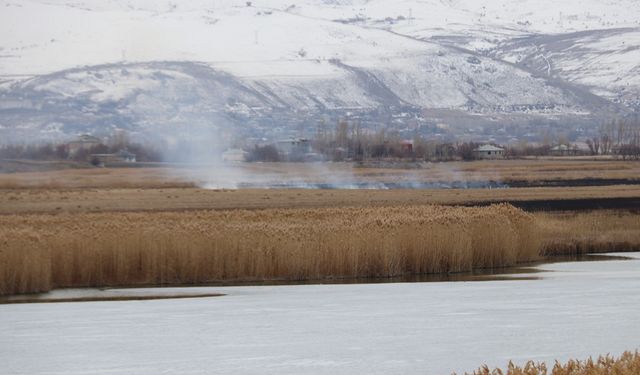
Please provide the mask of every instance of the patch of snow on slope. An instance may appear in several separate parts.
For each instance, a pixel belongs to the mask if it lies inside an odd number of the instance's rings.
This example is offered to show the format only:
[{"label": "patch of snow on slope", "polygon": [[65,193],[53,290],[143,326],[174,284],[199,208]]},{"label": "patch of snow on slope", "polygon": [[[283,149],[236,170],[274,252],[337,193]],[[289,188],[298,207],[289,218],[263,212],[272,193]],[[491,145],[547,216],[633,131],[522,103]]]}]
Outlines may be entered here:
[{"label": "patch of snow on slope", "polygon": [[538,36],[518,38],[500,45],[495,49],[495,54],[498,58],[516,63],[538,71],[542,74],[550,74],[561,78],[569,82],[587,86],[593,93],[610,98],[614,98],[632,93],[640,93],[640,77],[637,73],[640,68],[640,29],[613,29],[547,36]]}]

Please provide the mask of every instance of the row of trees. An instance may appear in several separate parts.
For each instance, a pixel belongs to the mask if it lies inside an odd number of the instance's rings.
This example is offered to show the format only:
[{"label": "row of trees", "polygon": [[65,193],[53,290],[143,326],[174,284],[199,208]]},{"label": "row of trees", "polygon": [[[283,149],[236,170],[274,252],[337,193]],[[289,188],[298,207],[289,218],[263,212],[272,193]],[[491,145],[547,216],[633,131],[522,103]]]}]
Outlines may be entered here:
[{"label": "row of trees", "polygon": [[611,121],[600,127],[599,135],[589,139],[586,142],[592,155],[615,155],[624,159],[640,159],[640,119],[637,117],[632,120],[625,120],[621,119]]},{"label": "row of trees", "polygon": [[48,144],[29,144],[7,145],[3,147],[0,147],[0,158],[7,159],[17,159],[40,160],[57,160],[68,159],[68,148],[63,144],[53,145],[55,144],[46,143]]},{"label": "row of trees", "polygon": [[321,128],[313,139],[313,149],[331,160],[338,161],[348,159],[359,161],[374,159],[397,158],[409,158],[417,160],[450,160],[459,156],[461,151],[456,144],[430,141],[418,136],[407,142],[401,138],[397,132],[384,129],[374,133],[362,129],[358,123],[349,123],[345,121],[339,121],[334,131],[329,131],[325,128]]},{"label": "row of trees", "polygon": [[5,159],[19,159],[49,161],[58,160],[69,160],[81,162],[89,161],[91,154],[108,154],[115,153],[122,150],[126,150],[136,155],[137,160],[143,162],[153,162],[162,161],[162,156],[159,150],[155,147],[138,143],[132,142],[125,138],[114,137],[103,143],[97,144],[91,147],[78,149],[75,153],[71,153],[68,144],[56,144],[52,143],[36,144],[28,144],[8,145],[0,148],[0,158]]},{"label": "row of trees", "polygon": [[[383,129],[376,132],[367,131],[358,124],[340,120],[332,131],[322,126],[312,140],[312,150],[326,160],[340,161],[345,160],[361,161],[383,159],[403,159],[431,161],[472,160],[475,156],[473,151],[481,144],[472,142],[442,142],[426,139],[417,135],[410,140],[402,139],[398,132]],[[88,161],[91,154],[107,154],[125,150],[135,154],[138,161],[145,162],[161,161],[168,157],[172,162],[187,152],[174,152],[177,156],[172,158],[171,147],[166,146],[158,147],[131,142],[125,133],[119,132],[103,143],[71,153],[67,144],[29,144],[0,147],[0,158],[9,159],[53,160],[65,160]],[[640,122],[637,118],[633,120],[615,120],[602,125],[598,136],[586,140],[590,155],[613,155],[620,158],[640,160]],[[506,147],[504,156],[514,158],[528,156],[542,156],[551,154],[552,144],[535,145],[522,143],[517,145]],[[248,148],[248,161],[268,161],[273,162],[285,160],[274,145],[256,145]],[[193,150],[193,146],[187,144],[176,149]],[[196,149],[198,155],[203,153]]]},{"label": "row of trees", "polygon": [[374,133],[364,130],[356,123],[351,124],[345,121],[339,121],[334,131],[320,130],[314,139],[314,149],[328,159],[336,161],[348,159],[358,161],[364,161],[374,159],[405,159],[430,161],[473,160],[475,156],[473,151],[481,144],[472,142],[442,142],[434,140],[429,140],[417,135],[410,140],[402,139],[398,132],[383,129]]},{"label": "row of trees", "polygon": [[[375,133],[364,131],[357,123],[351,124],[345,121],[340,121],[334,131],[320,130],[314,140],[314,149],[329,159],[335,160],[352,159],[357,161],[370,159],[389,158],[409,158],[417,160],[445,161],[454,159],[471,160],[475,157],[473,151],[481,144],[473,142],[466,142],[446,143],[425,139],[416,135],[411,141],[411,147],[407,147],[397,132],[382,130]],[[616,120],[606,123],[600,127],[600,135],[587,140],[588,152],[592,155],[610,155],[624,159],[640,159],[640,120],[636,119]],[[506,147],[504,156],[508,158],[515,158],[529,156],[543,156],[551,154],[553,146],[560,144],[570,145],[567,141],[559,140],[553,143],[548,140],[540,144],[531,144],[524,142],[519,144]],[[572,154],[580,154],[586,152],[573,146]]]}]

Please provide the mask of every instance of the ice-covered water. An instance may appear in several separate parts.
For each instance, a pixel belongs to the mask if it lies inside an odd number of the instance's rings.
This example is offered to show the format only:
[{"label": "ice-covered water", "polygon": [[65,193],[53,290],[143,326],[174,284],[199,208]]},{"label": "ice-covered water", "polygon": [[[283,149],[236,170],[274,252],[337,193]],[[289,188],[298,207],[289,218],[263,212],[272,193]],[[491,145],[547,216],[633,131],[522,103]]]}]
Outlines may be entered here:
[{"label": "ice-covered water", "polygon": [[521,362],[530,359],[551,361],[632,350],[640,347],[640,254],[630,254],[635,259],[594,262],[574,262],[543,265],[535,280],[458,282],[191,288],[204,292],[225,293],[224,297],[173,300],[0,305],[0,361],[2,374],[161,374],[445,374],[470,370],[484,363],[503,366],[510,360]]}]

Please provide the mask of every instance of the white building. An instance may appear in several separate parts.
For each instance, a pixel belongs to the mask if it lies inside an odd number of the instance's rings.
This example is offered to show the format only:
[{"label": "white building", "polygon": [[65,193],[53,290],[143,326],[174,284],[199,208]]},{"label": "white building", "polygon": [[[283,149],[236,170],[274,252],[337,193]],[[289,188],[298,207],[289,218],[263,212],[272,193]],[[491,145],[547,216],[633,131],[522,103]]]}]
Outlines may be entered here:
[{"label": "white building", "polygon": [[479,147],[472,151],[476,159],[500,159],[504,158],[504,149],[502,148],[487,144]]},{"label": "white building", "polygon": [[248,154],[249,153],[241,149],[229,149],[222,153],[222,157],[223,161],[230,162],[242,162],[246,161]]},{"label": "white building", "polygon": [[302,156],[306,154],[311,152],[311,144],[310,140],[303,138],[292,138],[278,141],[275,145],[279,152],[286,157],[295,156]]},{"label": "white building", "polygon": [[578,150],[577,146],[574,146],[566,144],[560,144],[556,146],[552,148],[551,147],[550,154],[553,156],[572,156],[577,155],[579,150]]}]

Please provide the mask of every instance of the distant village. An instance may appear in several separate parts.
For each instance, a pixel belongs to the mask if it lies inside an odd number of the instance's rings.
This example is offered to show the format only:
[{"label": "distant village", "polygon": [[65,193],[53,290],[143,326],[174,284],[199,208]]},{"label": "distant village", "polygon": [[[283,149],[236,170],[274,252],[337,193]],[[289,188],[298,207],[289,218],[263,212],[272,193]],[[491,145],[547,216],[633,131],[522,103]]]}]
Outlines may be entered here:
[{"label": "distant village", "polygon": [[342,121],[337,124],[335,131],[319,132],[312,138],[292,137],[270,142],[259,142],[243,147],[231,147],[222,153],[223,160],[230,162],[276,161],[351,161],[360,162],[371,160],[452,161],[456,160],[511,159],[530,157],[606,157],[624,159],[640,159],[640,123],[612,122],[603,126],[600,135],[579,141],[571,142],[561,138],[544,140],[540,142],[527,142],[523,141],[502,145],[489,141],[477,141],[449,142],[417,135],[410,139],[404,138],[397,132],[373,132],[362,129],[355,124]]},{"label": "distant village", "polygon": [[435,161],[470,160],[515,158],[526,156],[553,156],[557,157],[572,156],[586,156],[593,155],[586,144],[559,144],[552,147],[532,146],[531,154],[524,151],[519,152],[493,144],[472,143],[419,145],[415,148],[413,140],[402,140],[395,142],[386,142],[369,151],[340,147],[336,148],[329,154],[316,152],[313,140],[302,138],[292,138],[275,142],[273,145],[258,146],[254,147],[259,152],[237,148],[230,148],[222,153],[222,160],[229,162],[274,161],[362,161],[368,159],[419,159]]},{"label": "distant village", "polygon": [[594,137],[581,142],[568,142],[564,140],[537,142],[518,142],[514,144],[502,145],[492,142],[447,142],[416,136],[411,139],[401,138],[398,133],[381,131],[373,133],[362,130],[356,125],[341,121],[336,126],[335,130],[320,132],[312,138],[292,137],[273,141],[263,140],[249,142],[229,139],[226,146],[215,148],[204,141],[205,152],[188,142],[176,142],[172,145],[145,144],[132,142],[124,131],[117,131],[110,137],[102,138],[89,134],[83,134],[63,144],[9,145],[0,148],[0,159],[64,160],[84,162],[97,167],[116,166],[130,166],[141,163],[166,162],[206,162],[220,160],[230,163],[249,162],[314,162],[327,161],[331,162],[404,161],[430,161],[439,162],[460,160],[464,161],[510,159],[533,157],[606,157],[622,159],[640,159],[640,124],[612,124],[598,137]]}]

